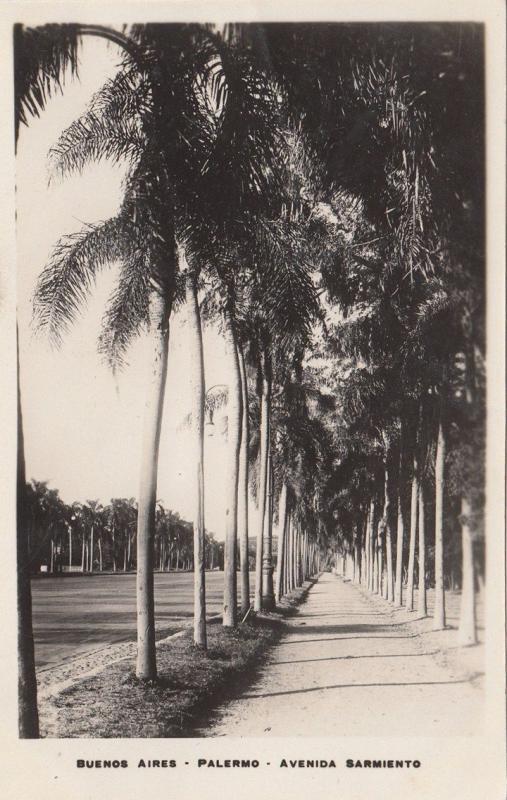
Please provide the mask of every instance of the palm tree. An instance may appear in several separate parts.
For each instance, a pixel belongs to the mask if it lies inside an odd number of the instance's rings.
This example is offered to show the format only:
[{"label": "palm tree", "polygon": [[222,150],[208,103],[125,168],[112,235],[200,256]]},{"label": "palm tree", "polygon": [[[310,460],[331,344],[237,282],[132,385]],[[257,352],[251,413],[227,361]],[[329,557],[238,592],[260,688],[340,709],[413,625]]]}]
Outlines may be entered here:
[{"label": "palm tree", "polygon": [[103,510],[103,507],[98,500],[88,500],[85,505],[82,506],[82,514],[84,518],[86,526],[88,527],[89,545],[88,571],[92,574],[94,567],[94,546],[95,534],[98,530],[101,514]]},{"label": "palm tree", "polygon": [[[15,142],[17,146],[20,123],[27,124],[30,115],[38,116],[55,87],[60,87],[66,67],[70,67],[74,73],[77,68],[77,35],[76,26],[47,26],[34,30],[24,30],[20,24],[14,26],[14,49],[15,67],[14,71],[15,95]],[[18,631],[19,687],[19,732],[21,738],[38,738],[39,730],[31,607],[31,594],[29,564],[29,552],[27,547],[24,445],[19,379],[19,346],[17,343],[18,445],[17,490]]]},{"label": "palm tree", "polygon": [[[63,241],[56,249],[52,260],[40,278],[35,307],[40,324],[47,327],[54,340],[58,341],[62,327],[71,322],[98,269],[119,258],[123,267],[119,282],[105,316],[105,328],[100,345],[113,364],[120,362],[130,340],[145,323],[151,334],[153,345],[151,362],[148,367],[139,504],[137,545],[138,645],[137,673],[140,678],[152,679],[156,676],[153,586],[153,543],[158,453],[167,368],[170,315],[176,259],[173,222],[166,209],[171,194],[167,182],[167,170],[159,166],[149,144],[153,146],[157,137],[150,129],[150,122],[141,117],[130,127],[122,104],[135,109],[160,87],[136,72],[135,65],[107,84],[84,119],[67,130],[52,154],[60,171],[83,167],[90,158],[114,154],[118,157],[129,155],[136,163],[128,179],[123,206],[118,217]],[[85,135],[87,124],[92,135]],[[128,127],[122,130],[119,119]]]}]

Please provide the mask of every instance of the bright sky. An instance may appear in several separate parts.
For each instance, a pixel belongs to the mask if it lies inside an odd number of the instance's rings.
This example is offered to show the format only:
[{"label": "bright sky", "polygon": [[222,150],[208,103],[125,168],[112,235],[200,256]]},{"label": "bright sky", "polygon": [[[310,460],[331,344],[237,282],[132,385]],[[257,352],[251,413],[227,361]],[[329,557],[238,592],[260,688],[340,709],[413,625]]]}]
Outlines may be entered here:
[{"label": "bright sky", "polygon": [[[85,311],[58,351],[52,350],[46,338],[31,330],[31,299],[37,279],[59,237],[115,214],[121,199],[121,180],[126,167],[105,162],[88,167],[85,172],[48,186],[47,153],[63,129],[84,111],[93,93],[117,70],[120,59],[119,49],[103,41],[85,37],[81,54],[80,81],[68,80],[63,93],[51,99],[39,119],[31,119],[29,128],[22,127],[18,144],[17,179],[18,290],[22,405],[24,418],[27,477],[49,481],[66,502],[97,498],[107,503],[112,497],[137,496],[142,424],[144,359],[147,343],[146,336],[136,342],[129,355],[129,367],[116,379],[101,361],[95,349],[106,298],[114,284],[115,270],[107,270],[101,277]],[[169,365],[159,463],[158,498],[188,519],[191,514],[188,444],[189,431],[179,428],[188,411],[188,385],[185,348],[185,311],[172,320]],[[205,439],[206,479],[206,527],[223,539],[224,511],[222,499],[225,441],[218,433]],[[217,330],[205,330],[206,386],[228,382],[228,362]]]}]

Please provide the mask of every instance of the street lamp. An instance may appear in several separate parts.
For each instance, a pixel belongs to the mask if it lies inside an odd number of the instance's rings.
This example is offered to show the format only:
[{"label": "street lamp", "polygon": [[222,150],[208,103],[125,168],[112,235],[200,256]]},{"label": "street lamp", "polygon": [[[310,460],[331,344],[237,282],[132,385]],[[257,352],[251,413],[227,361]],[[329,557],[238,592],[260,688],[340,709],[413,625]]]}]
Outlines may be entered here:
[{"label": "street lamp", "polygon": [[228,386],[225,384],[215,384],[206,391],[205,396],[204,407],[206,419],[205,424],[207,431],[207,435],[211,438],[214,434],[214,413],[216,410],[227,402],[228,394]]}]

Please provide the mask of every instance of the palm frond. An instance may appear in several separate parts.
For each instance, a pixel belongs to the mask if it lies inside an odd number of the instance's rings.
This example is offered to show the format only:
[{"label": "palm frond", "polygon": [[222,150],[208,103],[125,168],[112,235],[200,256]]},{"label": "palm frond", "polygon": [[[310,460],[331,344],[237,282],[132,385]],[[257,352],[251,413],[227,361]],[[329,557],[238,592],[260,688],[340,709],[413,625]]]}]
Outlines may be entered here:
[{"label": "palm frond", "polygon": [[84,229],[77,233],[62,238],[55,247],[49,262],[40,275],[34,295],[33,306],[36,329],[46,329],[53,344],[59,345],[63,334],[75,320],[80,309],[93,286],[98,272],[107,265],[122,258],[123,252],[121,222],[119,218],[112,218],[104,222]]},{"label": "palm frond", "polygon": [[262,220],[258,228],[255,261],[259,268],[257,286],[254,286],[254,303],[259,303],[257,314],[263,318],[265,324],[282,348],[289,346],[294,337],[308,338],[312,323],[318,315],[318,305],[315,286],[311,274],[311,266],[308,261],[305,238],[297,226],[285,220],[276,220]]},{"label": "palm frond", "polygon": [[99,338],[98,349],[114,372],[126,366],[125,354],[130,344],[148,322],[148,309],[150,285],[150,266],[147,262],[147,254],[142,251],[142,243],[136,252],[127,255],[124,259],[118,282],[111,296],[102,321],[102,330]]},{"label": "palm frond", "polygon": [[133,70],[123,71],[107,82],[93,98],[87,111],[64,131],[49,153],[50,173],[61,177],[74,171],[81,172],[87,163],[108,159],[116,162],[124,158],[135,162],[141,157],[146,145],[146,138],[142,128],[142,118],[149,106],[149,89],[147,81],[140,78]]},{"label": "palm frond", "polygon": [[17,23],[14,27],[15,85],[15,114],[16,140],[20,122],[27,125],[28,115],[38,116],[55,89],[61,91],[68,70],[72,76],[77,75],[78,64],[79,26],[74,24],[50,24],[34,28],[26,27]]}]

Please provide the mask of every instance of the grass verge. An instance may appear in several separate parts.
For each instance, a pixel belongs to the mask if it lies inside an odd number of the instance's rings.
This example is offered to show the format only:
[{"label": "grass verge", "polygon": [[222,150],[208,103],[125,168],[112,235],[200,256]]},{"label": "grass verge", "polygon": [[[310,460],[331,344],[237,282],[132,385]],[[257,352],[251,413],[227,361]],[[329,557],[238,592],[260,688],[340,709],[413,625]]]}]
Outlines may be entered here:
[{"label": "grass verge", "polygon": [[43,736],[54,738],[163,738],[192,736],[198,722],[234,688],[252,675],[263,654],[281,635],[282,627],[279,615],[256,617],[235,629],[226,629],[218,622],[208,624],[208,650],[204,652],[193,646],[191,630],[175,640],[160,643],[157,649],[158,680],[148,683],[142,682],[135,678],[133,661],[116,662],[98,674],[83,680],[52,698],[42,713]]}]

